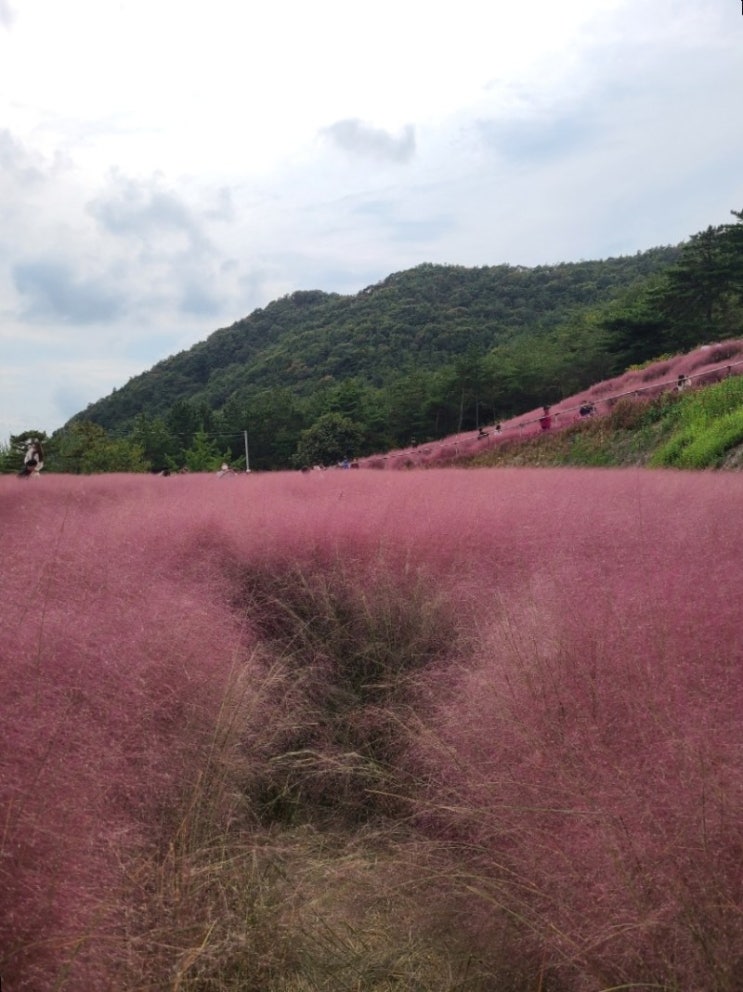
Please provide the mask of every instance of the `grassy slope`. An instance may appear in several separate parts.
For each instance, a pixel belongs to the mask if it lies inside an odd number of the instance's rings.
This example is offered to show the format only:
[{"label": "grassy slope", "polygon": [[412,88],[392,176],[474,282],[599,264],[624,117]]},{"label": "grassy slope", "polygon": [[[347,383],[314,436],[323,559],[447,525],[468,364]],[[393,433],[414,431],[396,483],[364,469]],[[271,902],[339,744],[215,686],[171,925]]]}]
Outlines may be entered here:
[{"label": "grassy slope", "polygon": [[739,986],[743,907],[739,870],[742,798],[739,592],[743,576],[737,475],[678,472],[505,469],[466,473],[442,468],[423,473],[325,472],[236,477],[63,477],[1,480],[3,659],[0,675],[3,746],[0,756],[0,969],[10,988],[297,992],[301,990],[571,992],[626,987],[734,992]]},{"label": "grassy slope", "polygon": [[508,441],[471,461],[476,466],[518,465],[565,466],[629,466],[670,467],[696,469],[740,467],[743,441],[743,378],[737,376],[719,384],[709,385],[681,394],[669,392],[653,399],[627,398],[620,400],[603,415],[579,420],[559,431],[531,438],[524,442]]},{"label": "grassy slope", "polygon": [[[657,362],[601,383],[552,407],[553,429],[544,434],[539,427],[540,409],[503,424],[503,433],[497,437],[489,426],[488,438],[480,439],[472,432],[424,446],[362,460],[362,465],[375,468],[405,468],[452,464],[481,467],[511,466],[640,466],[691,468],[740,467],[743,438],[743,358],[743,341],[734,340]],[[596,404],[596,417],[582,420],[577,411],[586,400]],[[691,378],[692,388],[680,396],[674,389],[679,373]]]}]

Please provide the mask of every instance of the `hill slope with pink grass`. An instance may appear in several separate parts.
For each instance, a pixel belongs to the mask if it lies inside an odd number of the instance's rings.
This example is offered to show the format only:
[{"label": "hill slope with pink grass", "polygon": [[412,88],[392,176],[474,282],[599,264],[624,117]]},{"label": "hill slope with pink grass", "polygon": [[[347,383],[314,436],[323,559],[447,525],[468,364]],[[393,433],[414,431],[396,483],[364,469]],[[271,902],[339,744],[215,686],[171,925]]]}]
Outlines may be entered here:
[{"label": "hill slope with pink grass", "polygon": [[[549,406],[548,429],[543,428],[545,412],[541,407],[495,425],[489,424],[478,431],[469,430],[446,439],[360,459],[360,467],[397,469],[452,465],[494,466],[499,465],[603,465],[616,467],[647,464],[673,465],[673,459],[667,461],[659,450],[677,425],[672,415],[662,423],[672,401],[680,399],[679,384],[686,393],[718,385],[743,374],[743,340],[735,339],[657,361],[596,384]],[[725,452],[743,443],[743,431],[737,430],[729,436],[727,445],[713,453],[720,463]],[[724,406],[732,410],[743,403],[736,391]],[[639,429],[652,422],[659,428],[641,435]],[[714,461],[700,464],[688,463],[680,467],[713,467]],[[710,425],[698,424],[698,434]],[[737,468],[739,458],[731,463]],[[589,408],[590,416],[582,415]]]},{"label": "hill slope with pink grass", "polygon": [[242,475],[0,478],[2,621],[0,793],[0,971],[9,990],[347,991],[590,992],[621,988],[734,992],[740,987],[743,910],[741,879],[743,677],[739,603],[743,574],[739,474],[633,470],[484,469],[474,472],[435,468],[425,472],[343,472]]}]

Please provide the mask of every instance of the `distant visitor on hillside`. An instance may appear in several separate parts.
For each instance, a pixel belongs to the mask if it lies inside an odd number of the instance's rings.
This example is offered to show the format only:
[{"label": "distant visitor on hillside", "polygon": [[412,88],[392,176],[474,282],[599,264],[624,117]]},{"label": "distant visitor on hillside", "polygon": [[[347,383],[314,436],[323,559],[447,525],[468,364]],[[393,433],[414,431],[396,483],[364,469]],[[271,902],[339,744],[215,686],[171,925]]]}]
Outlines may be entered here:
[{"label": "distant visitor on hillside", "polygon": [[582,404],[579,409],[579,413],[582,418],[588,417],[592,416],[595,412],[595,404],[589,401]]},{"label": "distant visitor on hillside", "polygon": [[477,434],[478,439],[482,439],[487,437],[488,436],[488,432],[483,429],[485,428],[481,427],[480,427],[478,431],[478,436]]},{"label": "distant visitor on hillside", "polygon": [[229,475],[232,476],[236,474],[234,470],[225,462],[223,462],[218,472],[217,473],[217,477],[221,477]]},{"label": "distant visitor on hillside", "polygon": [[676,390],[680,392],[690,387],[691,387],[692,383],[690,378],[682,373],[680,373],[677,379]]},{"label": "distant visitor on hillside", "polygon": [[552,417],[549,406],[545,405],[543,408],[543,415],[540,417],[539,422],[542,431],[549,431],[552,425]]},{"label": "distant visitor on hillside", "polygon": [[27,449],[24,456],[24,463],[22,468],[19,473],[19,477],[25,478],[33,476],[38,476],[44,464],[44,457],[41,442],[35,438],[27,441]]}]

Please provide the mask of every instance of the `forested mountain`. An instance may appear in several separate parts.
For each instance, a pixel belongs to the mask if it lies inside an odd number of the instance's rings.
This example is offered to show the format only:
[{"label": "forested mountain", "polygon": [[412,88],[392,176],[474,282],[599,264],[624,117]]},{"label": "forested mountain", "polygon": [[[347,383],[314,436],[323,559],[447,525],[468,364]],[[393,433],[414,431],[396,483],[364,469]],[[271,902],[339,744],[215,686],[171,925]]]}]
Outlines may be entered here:
[{"label": "forested mountain", "polygon": [[228,327],[212,333],[205,341],[163,361],[86,410],[84,416],[110,429],[120,427],[140,413],[164,414],[179,400],[202,402],[217,411],[232,397],[246,398],[253,390],[288,388],[300,395],[309,393],[322,384],[361,376],[368,386],[382,387],[405,370],[437,370],[472,349],[481,356],[516,337],[543,334],[571,318],[576,311],[595,306],[641,279],[669,265],[678,255],[678,249],[665,248],[611,260],[529,268],[507,266],[472,268],[426,264],[393,275],[351,297],[303,290],[284,297]]},{"label": "forested mountain", "polygon": [[297,291],[210,335],[206,340],[161,362],[77,415],[59,433],[58,442],[83,427],[136,443],[151,466],[185,464],[196,439],[209,456],[238,459],[243,451],[242,432],[250,431],[251,468],[282,468],[344,452],[361,455],[405,444],[413,435],[422,441],[509,416],[544,402],[553,402],[628,365],[724,332],[739,318],[743,252],[742,225],[737,223],[709,229],[680,246],[656,248],[631,256],[529,268],[507,265],[473,268],[427,264],[394,274],[350,297],[318,291]]}]

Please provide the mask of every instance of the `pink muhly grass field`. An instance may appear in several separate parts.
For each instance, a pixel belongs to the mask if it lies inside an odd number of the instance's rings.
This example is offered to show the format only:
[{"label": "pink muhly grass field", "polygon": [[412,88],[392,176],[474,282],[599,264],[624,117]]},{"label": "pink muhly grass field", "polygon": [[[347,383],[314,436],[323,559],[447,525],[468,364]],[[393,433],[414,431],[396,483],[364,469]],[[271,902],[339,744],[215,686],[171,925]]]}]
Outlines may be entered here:
[{"label": "pink muhly grass field", "polygon": [[573,992],[646,981],[668,989],[737,990],[743,943],[741,875],[743,794],[740,590],[743,586],[743,539],[738,522],[743,496],[739,475],[627,470],[432,469],[424,473],[328,472],[237,476],[0,478],[3,638],[0,684],[3,734],[0,756],[0,970],[10,989],[125,988],[132,923],[131,878],[161,840],[178,799],[200,775],[234,666],[252,670],[256,637],[249,615],[235,608],[235,577],[241,569],[339,568],[347,581],[363,583],[371,568],[397,574],[420,570],[455,611],[469,648],[423,677],[426,705],[407,757],[421,784],[412,808],[421,833],[460,845],[472,953],[488,942],[494,907],[522,920],[524,944]]}]

